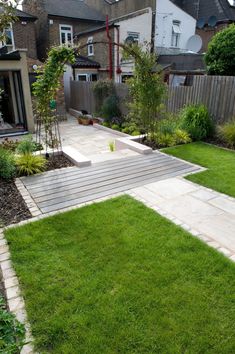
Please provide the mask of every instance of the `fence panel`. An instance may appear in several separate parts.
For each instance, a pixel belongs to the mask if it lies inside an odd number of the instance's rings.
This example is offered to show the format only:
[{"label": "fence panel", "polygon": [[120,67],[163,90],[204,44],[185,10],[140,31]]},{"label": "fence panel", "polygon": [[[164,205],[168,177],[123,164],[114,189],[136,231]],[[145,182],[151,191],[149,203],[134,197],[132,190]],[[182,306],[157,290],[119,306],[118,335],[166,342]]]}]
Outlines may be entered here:
[{"label": "fence panel", "polygon": [[[166,102],[166,107],[168,112],[176,113],[187,104],[205,104],[208,108],[214,119],[217,123],[221,123],[227,121],[233,117],[235,117],[235,77],[223,76],[207,76],[195,75],[194,77],[192,86],[187,86],[169,87],[168,92],[168,98]],[[92,83],[88,82],[71,81],[71,98],[70,107],[77,110],[85,110],[89,113],[97,112],[100,108],[97,105],[95,97],[93,93]],[[116,93],[120,100],[120,107],[123,114],[127,114],[128,110],[126,103],[128,100],[128,87],[124,84],[115,84],[116,88]]]}]

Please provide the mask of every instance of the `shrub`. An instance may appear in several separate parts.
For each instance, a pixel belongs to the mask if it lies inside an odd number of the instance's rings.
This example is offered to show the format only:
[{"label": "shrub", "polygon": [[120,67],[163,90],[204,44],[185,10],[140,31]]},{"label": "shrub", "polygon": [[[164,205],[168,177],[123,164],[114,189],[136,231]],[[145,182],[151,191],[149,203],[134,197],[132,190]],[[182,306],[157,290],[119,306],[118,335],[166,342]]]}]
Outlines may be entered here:
[{"label": "shrub", "polygon": [[157,133],[156,136],[156,140],[157,144],[161,147],[170,147],[176,145],[176,141],[174,135],[167,133]]},{"label": "shrub", "polygon": [[17,147],[17,152],[20,154],[26,155],[27,154],[32,154],[35,150],[35,141],[34,143],[33,138],[31,135],[25,138],[21,141],[19,143]]},{"label": "shrub", "polygon": [[16,169],[14,156],[12,152],[1,147],[0,148],[0,177],[4,179],[10,179],[14,177],[16,173]]},{"label": "shrub", "polygon": [[120,131],[120,127],[116,124],[114,124],[110,127],[114,130]]},{"label": "shrub", "polygon": [[25,329],[23,325],[24,324],[19,323],[13,314],[9,313],[5,308],[4,302],[2,297],[0,297],[0,339],[1,337],[0,344],[0,352],[3,353],[19,353],[21,350],[25,342]]},{"label": "shrub", "polygon": [[170,118],[166,118],[161,121],[159,125],[159,129],[158,129],[160,133],[164,134],[168,134],[173,135],[177,127],[178,123],[176,120],[177,119]]},{"label": "shrub", "polygon": [[130,134],[130,132],[129,127],[126,127],[122,129],[122,132],[126,134]]},{"label": "shrub", "polygon": [[110,127],[110,123],[106,122],[103,122],[102,125],[106,127]]},{"label": "shrub", "polygon": [[235,148],[235,121],[233,122],[228,123],[223,126],[219,127],[219,135],[220,137],[229,147],[234,148]]},{"label": "shrub", "polygon": [[43,172],[45,168],[46,164],[46,159],[43,157],[39,155],[36,155],[26,154],[17,158],[16,162],[18,170],[20,175],[31,175]]},{"label": "shrub", "polygon": [[137,136],[141,135],[139,131],[136,130],[132,132],[131,135],[133,136]]},{"label": "shrub", "polygon": [[14,152],[16,149],[19,143],[18,140],[10,140],[9,138],[5,138],[1,144],[0,147],[2,147],[3,148]]},{"label": "shrub", "polygon": [[114,118],[122,116],[121,115],[121,114],[118,104],[119,106],[119,100],[117,96],[115,95],[113,95],[106,98],[102,106],[101,111],[102,115],[106,121],[111,123],[112,122]]},{"label": "shrub", "polygon": [[208,46],[208,50],[205,56],[205,61],[207,65],[207,70],[210,75],[224,75],[233,76],[235,71],[234,57],[235,37],[235,25],[233,24],[214,35],[211,41]]},{"label": "shrub", "polygon": [[188,133],[191,137],[193,140],[198,141],[204,139],[212,134],[213,130],[213,123],[207,108],[203,105],[191,105],[186,107],[181,111],[180,115],[181,125],[180,123],[180,128],[188,132]]},{"label": "shrub", "polygon": [[176,144],[186,144],[191,142],[191,139],[188,133],[185,131],[181,129],[176,129],[174,133],[175,141],[176,139]]}]

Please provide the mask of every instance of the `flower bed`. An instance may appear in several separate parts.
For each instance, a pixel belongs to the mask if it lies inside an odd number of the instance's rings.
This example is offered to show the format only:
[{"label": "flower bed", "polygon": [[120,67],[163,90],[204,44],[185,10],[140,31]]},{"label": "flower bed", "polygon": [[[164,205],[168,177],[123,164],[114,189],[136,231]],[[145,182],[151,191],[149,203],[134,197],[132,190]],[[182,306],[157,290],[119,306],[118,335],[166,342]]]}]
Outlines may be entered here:
[{"label": "flower bed", "polygon": [[[12,224],[18,223],[21,221],[31,218],[32,216],[29,210],[15,184],[14,178],[6,180],[0,177],[0,227],[6,226]],[[69,160],[63,155],[55,155],[48,158],[46,165],[45,172],[47,171],[73,166],[73,163]]]}]

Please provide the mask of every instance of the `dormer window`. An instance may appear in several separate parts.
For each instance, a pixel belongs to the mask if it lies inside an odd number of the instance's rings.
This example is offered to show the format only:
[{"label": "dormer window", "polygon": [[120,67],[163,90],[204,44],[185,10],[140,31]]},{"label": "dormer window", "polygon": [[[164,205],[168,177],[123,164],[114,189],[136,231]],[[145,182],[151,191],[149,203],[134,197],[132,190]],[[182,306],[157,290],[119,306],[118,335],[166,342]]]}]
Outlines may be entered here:
[{"label": "dormer window", "polygon": [[93,56],[94,54],[94,50],[93,37],[89,37],[87,41],[87,46],[88,56]]},{"label": "dormer window", "polygon": [[69,46],[72,45],[73,41],[73,33],[72,26],[66,25],[60,25],[60,44],[63,45]]},{"label": "dormer window", "polygon": [[180,21],[178,21],[174,20],[172,24],[172,31],[171,46],[176,48],[180,47],[179,46],[181,31],[180,25],[181,25]]}]

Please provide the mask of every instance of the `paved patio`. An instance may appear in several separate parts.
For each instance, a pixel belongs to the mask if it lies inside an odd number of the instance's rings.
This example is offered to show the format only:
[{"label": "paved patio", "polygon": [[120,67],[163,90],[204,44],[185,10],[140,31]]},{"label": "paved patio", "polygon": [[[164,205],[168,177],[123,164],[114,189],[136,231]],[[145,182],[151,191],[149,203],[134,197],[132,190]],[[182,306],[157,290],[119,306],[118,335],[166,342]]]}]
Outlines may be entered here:
[{"label": "paved patio", "polygon": [[128,157],[133,156],[137,156],[139,154],[129,149],[119,150],[121,151],[110,152],[109,145],[110,142],[114,142],[117,138],[121,137],[117,134],[99,130],[92,126],[83,126],[78,124],[76,119],[72,116],[68,116],[68,120],[64,122],[60,123],[60,130],[62,142],[63,147],[67,146],[71,146],[79,152],[87,157],[94,163],[95,163]]}]

